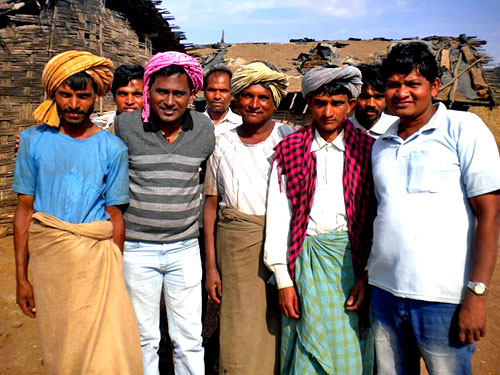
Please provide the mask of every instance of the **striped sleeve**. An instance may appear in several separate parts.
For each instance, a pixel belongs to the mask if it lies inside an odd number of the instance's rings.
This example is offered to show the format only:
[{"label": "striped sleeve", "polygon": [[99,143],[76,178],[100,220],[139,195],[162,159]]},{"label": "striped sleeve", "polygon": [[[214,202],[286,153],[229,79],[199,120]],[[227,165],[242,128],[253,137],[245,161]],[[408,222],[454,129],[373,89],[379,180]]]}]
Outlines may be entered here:
[{"label": "striped sleeve", "polygon": [[217,174],[218,164],[216,160],[215,153],[210,156],[208,160],[207,165],[205,178],[203,192],[204,195],[218,195],[217,182]]}]

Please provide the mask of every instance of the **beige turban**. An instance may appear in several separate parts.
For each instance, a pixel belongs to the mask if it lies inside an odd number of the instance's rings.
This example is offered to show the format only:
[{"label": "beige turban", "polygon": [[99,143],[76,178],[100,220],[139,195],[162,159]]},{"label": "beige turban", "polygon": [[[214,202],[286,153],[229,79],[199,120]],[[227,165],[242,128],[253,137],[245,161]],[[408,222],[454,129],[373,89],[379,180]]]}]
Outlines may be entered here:
[{"label": "beige turban", "polygon": [[36,121],[40,123],[44,123],[58,128],[60,121],[54,99],[54,95],[59,86],[68,78],[77,73],[84,72],[90,75],[96,84],[98,89],[98,95],[102,96],[110,90],[113,76],[112,70],[113,66],[112,61],[106,58],[100,57],[84,51],[67,51],[51,58],[47,64],[42,74],[42,79],[46,94],[50,99],[40,104],[33,114]]},{"label": "beige turban", "polygon": [[286,90],[288,86],[288,79],[286,74],[273,70],[261,62],[254,62],[252,63],[240,66],[234,73],[231,80],[231,89],[232,93],[235,97],[245,89],[254,84],[264,84],[270,88],[276,109],[279,105],[281,100],[286,94]]}]

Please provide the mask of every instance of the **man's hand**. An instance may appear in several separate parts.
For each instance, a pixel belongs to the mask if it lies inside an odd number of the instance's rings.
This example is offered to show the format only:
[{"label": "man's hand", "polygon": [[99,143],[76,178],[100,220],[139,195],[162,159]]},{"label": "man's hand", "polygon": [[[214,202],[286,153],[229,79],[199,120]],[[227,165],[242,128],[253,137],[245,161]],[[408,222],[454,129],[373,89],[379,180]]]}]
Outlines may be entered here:
[{"label": "man's hand", "polygon": [[31,318],[35,318],[36,311],[33,290],[32,285],[27,281],[17,281],[17,303],[25,314]]},{"label": "man's hand", "polygon": [[222,292],[222,285],[220,275],[216,267],[207,268],[206,277],[206,284],[205,284],[207,292],[210,298],[218,304],[222,303],[221,302]]},{"label": "man's hand", "polygon": [[469,344],[475,341],[479,341],[481,337],[484,337],[486,333],[486,296],[476,296],[471,291],[467,291],[467,294],[465,300],[460,309],[458,317],[458,338],[461,344]]},{"label": "man's hand", "polygon": [[346,309],[351,311],[355,311],[359,309],[364,300],[367,283],[367,279],[368,278],[364,277],[357,281],[351,290],[348,298],[346,302]]},{"label": "man's hand", "polygon": [[118,247],[122,253],[124,248],[125,228],[125,224],[123,216],[122,209],[124,210],[126,206],[122,205],[123,206],[106,206],[105,209],[106,212],[109,216],[109,220],[113,225],[113,233],[112,235],[113,241]]},{"label": "man's hand", "polygon": [[281,311],[287,318],[291,318],[298,319],[300,318],[300,314],[298,298],[294,286],[290,287],[279,289],[279,307]]}]

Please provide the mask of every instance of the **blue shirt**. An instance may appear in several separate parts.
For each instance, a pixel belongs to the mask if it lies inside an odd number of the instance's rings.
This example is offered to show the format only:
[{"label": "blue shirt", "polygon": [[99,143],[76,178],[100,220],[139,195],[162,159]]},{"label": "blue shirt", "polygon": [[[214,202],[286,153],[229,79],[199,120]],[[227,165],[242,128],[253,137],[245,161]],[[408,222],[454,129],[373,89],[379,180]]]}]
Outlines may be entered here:
[{"label": "blue shirt", "polygon": [[34,212],[44,212],[67,222],[78,224],[108,219],[108,215],[105,211],[105,206],[114,206],[129,203],[128,180],[128,155],[126,145],[117,137],[102,130],[88,138],[76,139],[61,133],[57,128],[44,125],[22,131],[20,138],[20,145],[15,165],[13,191],[22,194],[34,196]]},{"label": "blue shirt", "polygon": [[398,134],[399,120],[394,124],[375,142],[372,152],[372,166],[378,207],[374,227],[373,247],[368,264],[369,282],[399,297],[436,302],[459,303],[464,295],[471,268],[475,233],[475,216],[468,199],[500,189],[500,158],[493,135],[479,117],[471,113],[449,110],[442,104],[438,104],[436,113],[426,125],[404,140]]}]

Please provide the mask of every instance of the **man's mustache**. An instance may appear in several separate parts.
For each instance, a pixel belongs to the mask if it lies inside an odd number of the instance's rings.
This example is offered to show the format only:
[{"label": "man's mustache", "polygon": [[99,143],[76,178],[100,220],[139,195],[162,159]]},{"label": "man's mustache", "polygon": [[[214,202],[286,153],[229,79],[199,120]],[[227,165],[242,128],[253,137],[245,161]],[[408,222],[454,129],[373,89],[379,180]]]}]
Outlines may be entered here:
[{"label": "man's mustache", "polygon": [[80,114],[85,115],[86,113],[85,111],[79,110],[75,110],[65,109],[61,112],[68,114]]}]

